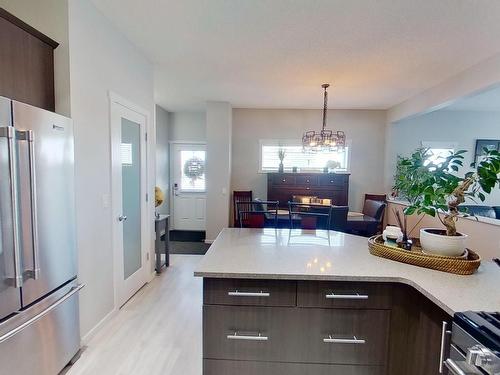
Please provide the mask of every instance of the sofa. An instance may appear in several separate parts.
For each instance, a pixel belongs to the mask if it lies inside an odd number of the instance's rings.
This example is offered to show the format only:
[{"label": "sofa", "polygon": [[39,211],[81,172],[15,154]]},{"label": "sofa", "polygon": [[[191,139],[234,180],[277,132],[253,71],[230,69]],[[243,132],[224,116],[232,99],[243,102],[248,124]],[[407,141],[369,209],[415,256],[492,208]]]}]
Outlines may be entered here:
[{"label": "sofa", "polygon": [[500,206],[475,205],[459,205],[459,211],[467,214],[473,216],[478,216],[491,218],[496,219],[500,219]]}]

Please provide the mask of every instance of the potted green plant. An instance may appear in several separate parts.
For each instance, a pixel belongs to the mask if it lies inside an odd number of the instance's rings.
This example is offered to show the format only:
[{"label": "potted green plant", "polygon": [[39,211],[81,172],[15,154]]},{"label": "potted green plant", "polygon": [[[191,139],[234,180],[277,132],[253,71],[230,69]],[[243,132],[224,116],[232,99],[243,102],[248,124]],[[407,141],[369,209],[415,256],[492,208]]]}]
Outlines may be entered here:
[{"label": "potted green plant", "polygon": [[427,252],[450,256],[459,256],[464,253],[467,234],[457,233],[456,222],[464,214],[459,211],[459,205],[464,202],[467,197],[484,201],[486,196],[500,183],[500,152],[486,150],[480,162],[471,164],[472,170],[468,172],[462,177],[457,174],[463,165],[464,154],[468,151],[462,150],[452,153],[448,156],[433,162],[429,160],[429,149],[419,148],[408,157],[398,156],[395,178],[394,190],[398,196],[407,200],[409,205],[404,209],[404,215],[423,214],[438,218],[446,229],[434,228],[421,228],[420,233],[420,240],[423,250]]}]

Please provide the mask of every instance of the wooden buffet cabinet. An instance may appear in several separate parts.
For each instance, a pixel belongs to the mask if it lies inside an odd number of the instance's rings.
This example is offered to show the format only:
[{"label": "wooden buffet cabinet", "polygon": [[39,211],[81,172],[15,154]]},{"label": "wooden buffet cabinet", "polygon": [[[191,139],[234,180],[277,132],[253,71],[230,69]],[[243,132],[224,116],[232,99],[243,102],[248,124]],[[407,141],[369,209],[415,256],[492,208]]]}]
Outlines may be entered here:
[{"label": "wooden buffet cabinet", "polygon": [[439,365],[442,322],[451,320],[451,317],[414,289],[404,284],[371,282],[235,279],[204,278],[203,333],[203,375],[377,375],[439,375]]},{"label": "wooden buffet cabinet", "polygon": [[298,195],[315,196],[319,198],[324,198],[331,199],[334,205],[344,206],[348,206],[349,174],[345,173],[268,173],[267,177],[268,183],[267,200],[278,201],[282,207],[286,206],[288,201],[290,201],[294,195]]}]

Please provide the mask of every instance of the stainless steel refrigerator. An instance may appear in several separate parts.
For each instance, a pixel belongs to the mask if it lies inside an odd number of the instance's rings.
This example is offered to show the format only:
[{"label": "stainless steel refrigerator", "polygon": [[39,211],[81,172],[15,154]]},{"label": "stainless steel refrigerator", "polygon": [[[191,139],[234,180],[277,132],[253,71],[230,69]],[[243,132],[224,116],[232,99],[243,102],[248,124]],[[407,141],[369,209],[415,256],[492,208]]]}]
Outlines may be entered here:
[{"label": "stainless steel refrigerator", "polygon": [[35,107],[0,97],[0,374],[18,375],[55,375],[78,353],[80,343],[78,293],[82,286],[77,283],[77,259],[75,238],[74,185],[74,156],[73,127],[70,119]]}]

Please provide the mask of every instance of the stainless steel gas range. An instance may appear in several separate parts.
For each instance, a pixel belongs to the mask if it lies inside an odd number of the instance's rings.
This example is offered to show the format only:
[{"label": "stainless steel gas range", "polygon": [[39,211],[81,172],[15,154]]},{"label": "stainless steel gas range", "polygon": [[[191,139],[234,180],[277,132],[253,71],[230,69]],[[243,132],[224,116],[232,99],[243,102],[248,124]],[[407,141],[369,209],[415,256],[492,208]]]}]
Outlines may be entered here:
[{"label": "stainless steel gas range", "polygon": [[451,332],[451,343],[448,355],[444,362],[444,373],[448,372],[451,375],[500,375],[500,312],[491,313],[481,312],[465,312],[455,314]]}]

